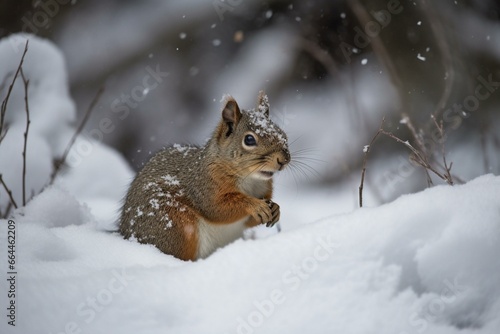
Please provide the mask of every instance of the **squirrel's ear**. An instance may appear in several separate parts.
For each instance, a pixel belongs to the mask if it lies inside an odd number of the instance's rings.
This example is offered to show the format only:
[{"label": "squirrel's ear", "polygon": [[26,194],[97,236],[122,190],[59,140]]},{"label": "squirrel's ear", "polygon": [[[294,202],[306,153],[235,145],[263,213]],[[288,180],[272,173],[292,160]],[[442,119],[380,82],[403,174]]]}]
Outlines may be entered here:
[{"label": "squirrel's ear", "polygon": [[225,105],[222,112],[222,117],[224,122],[227,126],[226,137],[228,137],[234,130],[234,128],[238,123],[241,117],[241,113],[238,105],[232,96],[228,96],[225,101]]},{"label": "squirrel's ear", "polygon": [[257,106],[259,111],[264,112],[268,117],[269,115],[269,107],[270,107],[267,95],[265,93],[263,90],[260,90],[258,96],[258,102]]}]

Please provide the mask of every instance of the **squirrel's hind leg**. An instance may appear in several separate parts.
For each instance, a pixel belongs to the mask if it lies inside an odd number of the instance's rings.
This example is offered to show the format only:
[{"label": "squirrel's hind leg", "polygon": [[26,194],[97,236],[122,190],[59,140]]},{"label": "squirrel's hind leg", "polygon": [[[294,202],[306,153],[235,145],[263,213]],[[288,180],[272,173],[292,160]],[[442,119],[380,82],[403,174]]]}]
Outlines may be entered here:
[{"label": "squirrel's hind leg", "polygon": [[197,222],[199,221],[200,217],[188,207],[177,208],[169,207],[165,210],[167,211],[164,217],[168,217],[167,223],[163,224],[163,228],[158,231],[153,244],[163,252],[167,254],[170,254],[182,260],[191,260],[193,261],[197,259],[198,243],[198,227]]}]

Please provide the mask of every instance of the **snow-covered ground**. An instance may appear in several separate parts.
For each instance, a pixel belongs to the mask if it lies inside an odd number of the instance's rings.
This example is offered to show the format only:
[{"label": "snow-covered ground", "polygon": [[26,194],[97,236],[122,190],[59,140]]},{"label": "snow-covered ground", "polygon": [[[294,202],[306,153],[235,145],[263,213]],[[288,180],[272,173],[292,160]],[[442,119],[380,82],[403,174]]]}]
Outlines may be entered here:
[{"label": "snow-covered ground", "polygon": [[[459,186],[440,186],[415,194],[404,196],[385,206],[356,209],[357,179],[337,191],[301,188],[283,179],[278,182],[276,201],[281,207],[283,232],[258,227],[255,239],[236,241],[204,260],[187,263],[161,253],[154,247],[124,240],[117,234],[105,231],[113,227],[120,201],[133,175],[128,165],[113,149],[81,137],[70,154],[70,168],[51,186],[38,193],[50,171],[46,168],[28,183],[38,195],[24,208],[18,209],[10,220],[0,220],[0,285],[1,333],[305,333],[499,333],[500,323],[500,176],[486,175]],[[57,81],[44,85],[42,74],[29,99],[52,92],[47,99],[64,107],[56,110],[64,121],[62,125],[55,119],[37,126],[53,109],[43,104],[32,108],[33,136],[47,150],[27,149],[33,160],[28,161],[28,173],[36,173],[37,159],[48,166],[53,156],[59,155],[71,131],[70,123],[74,110],[67,92],[56,88],[65,87],[65,66],[54,64],[51,69]],[[22,86],[18,85],[10,106],[12,130],[0,147],[0,165],[19,200],[20,155],[8,142],[21,138],[24,121]],[[26,76],[36,76],[33,63],[58,54],[53,44],[32,37],[30,44],[31,60],[26,58]],[[8,229],[15,232],[15,298],[7,296],[12,288],[8,266]],[[15,300],[16,312],[15,328],[8,324],[9,302]],[[0,43],[0,57],[13,50],[9,41]],[[6,201],[5,193],[1,193],[0,205]]]},{"label": "snow-covered ground", "polygon": [[[358,209],[346,214],[328,216],[331,204],[327,198],[302,197],[298,206],[295,198],[281,197],[278,201],[282,206],[285,231],[256,240],[239,240],[200,262],[184,262],[163,254],[153,247],[123,240],[119,235],[99,230],[89,208],[59,187],[49,188],[27,205],[23,215],[15,215],[17,265],[16,328],[8,326],[5,316],[0,326],[2,333],[302,333],[497,333],[500,328],[500,205],[499,201],[500,177],[487,175],[461,186],[441,186],[416,194],[405,196],[392,203],[375,208]],[[7,221],[1,221],[2,268],[6,268],[6,247]],[[4,288],[0,301],[5,314],[7,301]],[[2,285],[7,281],[3,270]],[[297,226],[286,230],[288,224]]]}]

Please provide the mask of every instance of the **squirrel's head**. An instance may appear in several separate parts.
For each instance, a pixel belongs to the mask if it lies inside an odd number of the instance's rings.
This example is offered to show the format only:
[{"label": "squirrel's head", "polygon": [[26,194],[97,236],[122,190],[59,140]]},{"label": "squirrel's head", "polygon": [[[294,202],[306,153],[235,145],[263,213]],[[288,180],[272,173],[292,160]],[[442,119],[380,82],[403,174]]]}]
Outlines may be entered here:
[{"label": "squirrel's head", "polygon": [[267,95],[261,90],[258,97],[257,109],[241,110],[232,96],[226,96],[222,113],[222,117],[215,134],[219,156],[234,166],[234,171],[237,176],[245,177],[249,176],[257,179],[266,180],[271,179],[275,172],[282,170],[290,161],[287,135],[269,118],[269,104]]}]

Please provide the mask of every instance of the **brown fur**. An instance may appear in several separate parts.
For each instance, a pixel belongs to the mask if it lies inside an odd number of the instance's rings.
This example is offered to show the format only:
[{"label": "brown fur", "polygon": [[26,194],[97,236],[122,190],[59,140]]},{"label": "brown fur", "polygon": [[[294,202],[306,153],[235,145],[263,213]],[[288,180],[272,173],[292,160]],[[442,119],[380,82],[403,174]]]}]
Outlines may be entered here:
[{"label": "brown fur", "polygon": [[[279,206],[271,201],[272,191],[272,178],[263,179],[261,171],[274,172],[282,169],[291,160],[286,141],[286,135],[275,125],[266,133],[252,122],[250,111],[241,112],[235,100],[229,96],[222,111],[222,118],[210,140],[202,147],[174,146],[163,149],[150,160],[138,174],[132,183],[125,199],[120,220],[120,232],[126,239],[133,238],[142,243],[154,245],[163,252],[185,260],[197,260],[201,240],[208,239],[206,235],[199,235],[200,231],[199,226],[200,220],[213,225],[228,225],[249,217],[245,224],[248,228],[262,223],[273,224],[279,220]],[[257,146],[249,147],[243,144],[243,138],[249,133],[257,137]],[[259,111],[268,109],[267,98],[262,92],[259,96]]]}]

